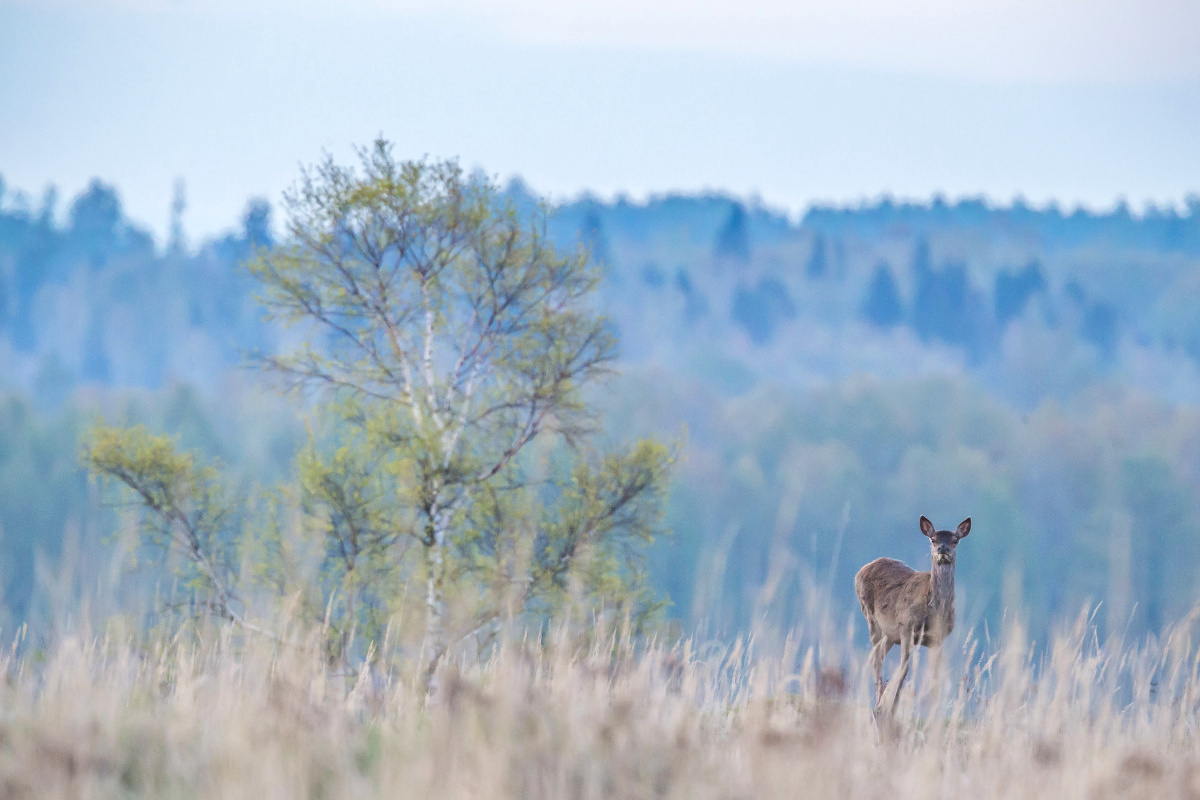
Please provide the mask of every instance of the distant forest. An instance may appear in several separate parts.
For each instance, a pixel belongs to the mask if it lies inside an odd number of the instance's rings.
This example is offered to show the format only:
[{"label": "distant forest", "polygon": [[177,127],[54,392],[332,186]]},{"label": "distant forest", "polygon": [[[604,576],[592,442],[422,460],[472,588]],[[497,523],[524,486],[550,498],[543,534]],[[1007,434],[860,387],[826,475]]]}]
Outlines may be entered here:
[{"label": "distant forest", "polygon": [[[857,613],[850,581],[859,564],[880,554],[928,563],[916,519],[924,513],[944,528],[971,514],[975,531],[958,551],[963,624],[994,624],[1006,611],[1025,615],[1035,633],[1098,602],[1109,634],[1152,632],[1200,602],[1200,250],[1200,198],[1191,197],[1183,210],[1087,212],[961,200],[811,208],[800,219],[725,195],[667,195],[640,202],[581,198],[548,211],[546,231],[559,248],[585,248],[608,266],[601,303],[621,332],[623,366],[602,397],[607,435],[683,434],[686,444],[670,513],[674,536],[656,547],[655,580],[680,622],[723,633],[767,618],[786,626],[822,613],[843,624]],[[57,587],[65,553],[103,553],[120,517],[100,508],[76,463],[78,430],[98,413],[184,433],[184,442],[239,467],[250,481],[281,476],[304,427],[242,368],[247,352],[277,349],[279,330],[267,324],[240,262],[283,235],[279,212],[264,200],[251,201],[232,233],[191,243],[178,212],[168,242],[158,242],[123,213],[117,189],[97,181],[63,208],[52,191],[36,204],[0,182],[0,518],[5,606],[15,621],[39,612],[39,588]],[[518,180],[506,192],[522,213],[538,213],[538,199]]]}]

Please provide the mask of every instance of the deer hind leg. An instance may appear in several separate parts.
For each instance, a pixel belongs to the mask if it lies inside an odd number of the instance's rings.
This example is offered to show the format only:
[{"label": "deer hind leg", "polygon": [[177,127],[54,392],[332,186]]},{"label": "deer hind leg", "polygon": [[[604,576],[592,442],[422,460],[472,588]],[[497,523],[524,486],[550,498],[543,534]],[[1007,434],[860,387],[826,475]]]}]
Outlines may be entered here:
[{"label": "deer hind leg", "polygon": [[914,645],[911,637],[905,637],[901,642],[901,661],[896,673],[892,676],[887,689],[890,699],[888,705],[890,713],[894,714],[898,703],[898,698],[910,668],[912,650]]},{"label": "deer hind leg", "polygon": [[881,634],[872,637],[873,645],[870,657],[870,662],[875,682],[875,708],[878,709],[882,703],[886,686],[882,673],[884,660],[894,643],[890,641]]}]

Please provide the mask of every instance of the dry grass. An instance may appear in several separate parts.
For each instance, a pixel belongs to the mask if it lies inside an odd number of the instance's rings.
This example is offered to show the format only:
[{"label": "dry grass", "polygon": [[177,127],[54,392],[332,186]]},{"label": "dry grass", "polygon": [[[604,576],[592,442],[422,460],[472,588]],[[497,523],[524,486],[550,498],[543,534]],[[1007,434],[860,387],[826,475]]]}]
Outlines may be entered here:
[{"label": "dry grass", "polygon": [[1053,641],[1033,667],[1030,650],[1016,634],[986,657],[950,657],[941,681],[923,664],[895,722],[879,731],[870,716],[861,655],[827,640],[814,650],[783,644],[769,657],[746,647],[625,647],[611,639],[586,647],[567,645],[561,637],[541,647],[517,642],[500,647],[486,662],[447,671],[434,704],[403,677],[402,664],[340,677],[304,652],[222,634],[182,636],[147,647],[117,635],[65,637],[42,658],[8,658],[0,700],[0,797],[319,798],[366,797],[463,798],[972,798],[1014,797],[1113,798],[1200,796],[1200,749],[1197,744],[1200,675],[1188,625],[1179,626],[1162,644],[1101,648],[1082,622]]}]

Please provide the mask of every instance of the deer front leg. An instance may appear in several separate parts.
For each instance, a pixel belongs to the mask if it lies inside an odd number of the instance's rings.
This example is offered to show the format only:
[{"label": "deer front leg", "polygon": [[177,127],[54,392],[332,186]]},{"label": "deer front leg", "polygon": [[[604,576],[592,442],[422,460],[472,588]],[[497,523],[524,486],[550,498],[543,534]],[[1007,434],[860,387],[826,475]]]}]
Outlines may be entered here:
[{"label": "deer front leg", "polygon": [[928,647],[930,654],[929,665],[933,683],[932,684],[933,701],[935,705],[940,702],[943,682],[943,650],[941,644]]},{"label": "deer front leg", "polygon": [[890,694],[889,713],[894,715],[898,702],[899,694],[902,688],[910,668],[911,655],[913,647],[912,638],[906,637],[901,641],[901,662],[896,672],[892,677],[888,687],[888,693]]}]

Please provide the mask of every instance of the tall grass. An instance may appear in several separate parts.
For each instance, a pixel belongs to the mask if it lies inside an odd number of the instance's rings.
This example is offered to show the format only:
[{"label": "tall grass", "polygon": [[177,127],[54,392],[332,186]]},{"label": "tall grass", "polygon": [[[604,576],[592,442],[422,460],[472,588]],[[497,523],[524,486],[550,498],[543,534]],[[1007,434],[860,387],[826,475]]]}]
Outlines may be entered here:
[{"label": "tall grass", "polygon": [[313,798],[374,797],[453,798],[972,798],[1014,797],[1101,798],[1200,796],[1200,749],[1197,745],[1200,670],[1191,617],[1161,637],[1132,645],[1099,641],[1084,617],[1036,650],[1013,625],[998,644],[961,637],[939,669],[926,658],[892,722],[873,722],[862,654],[825,634],[811,641],[789,636],[768,649],[749,639],[725,645],[635,643],[615,632],[591,631],[586,644],[558,630],[535,640],[513,636],[480,660],[449,665],[431,702],[399,660],[336,673],[312,649],[235,636],[228,631],[185,628],[154,641],[118,632],[63,636],[41,651],[14,647],[1,661],[6,679],[0,689],[0,797]]}]

